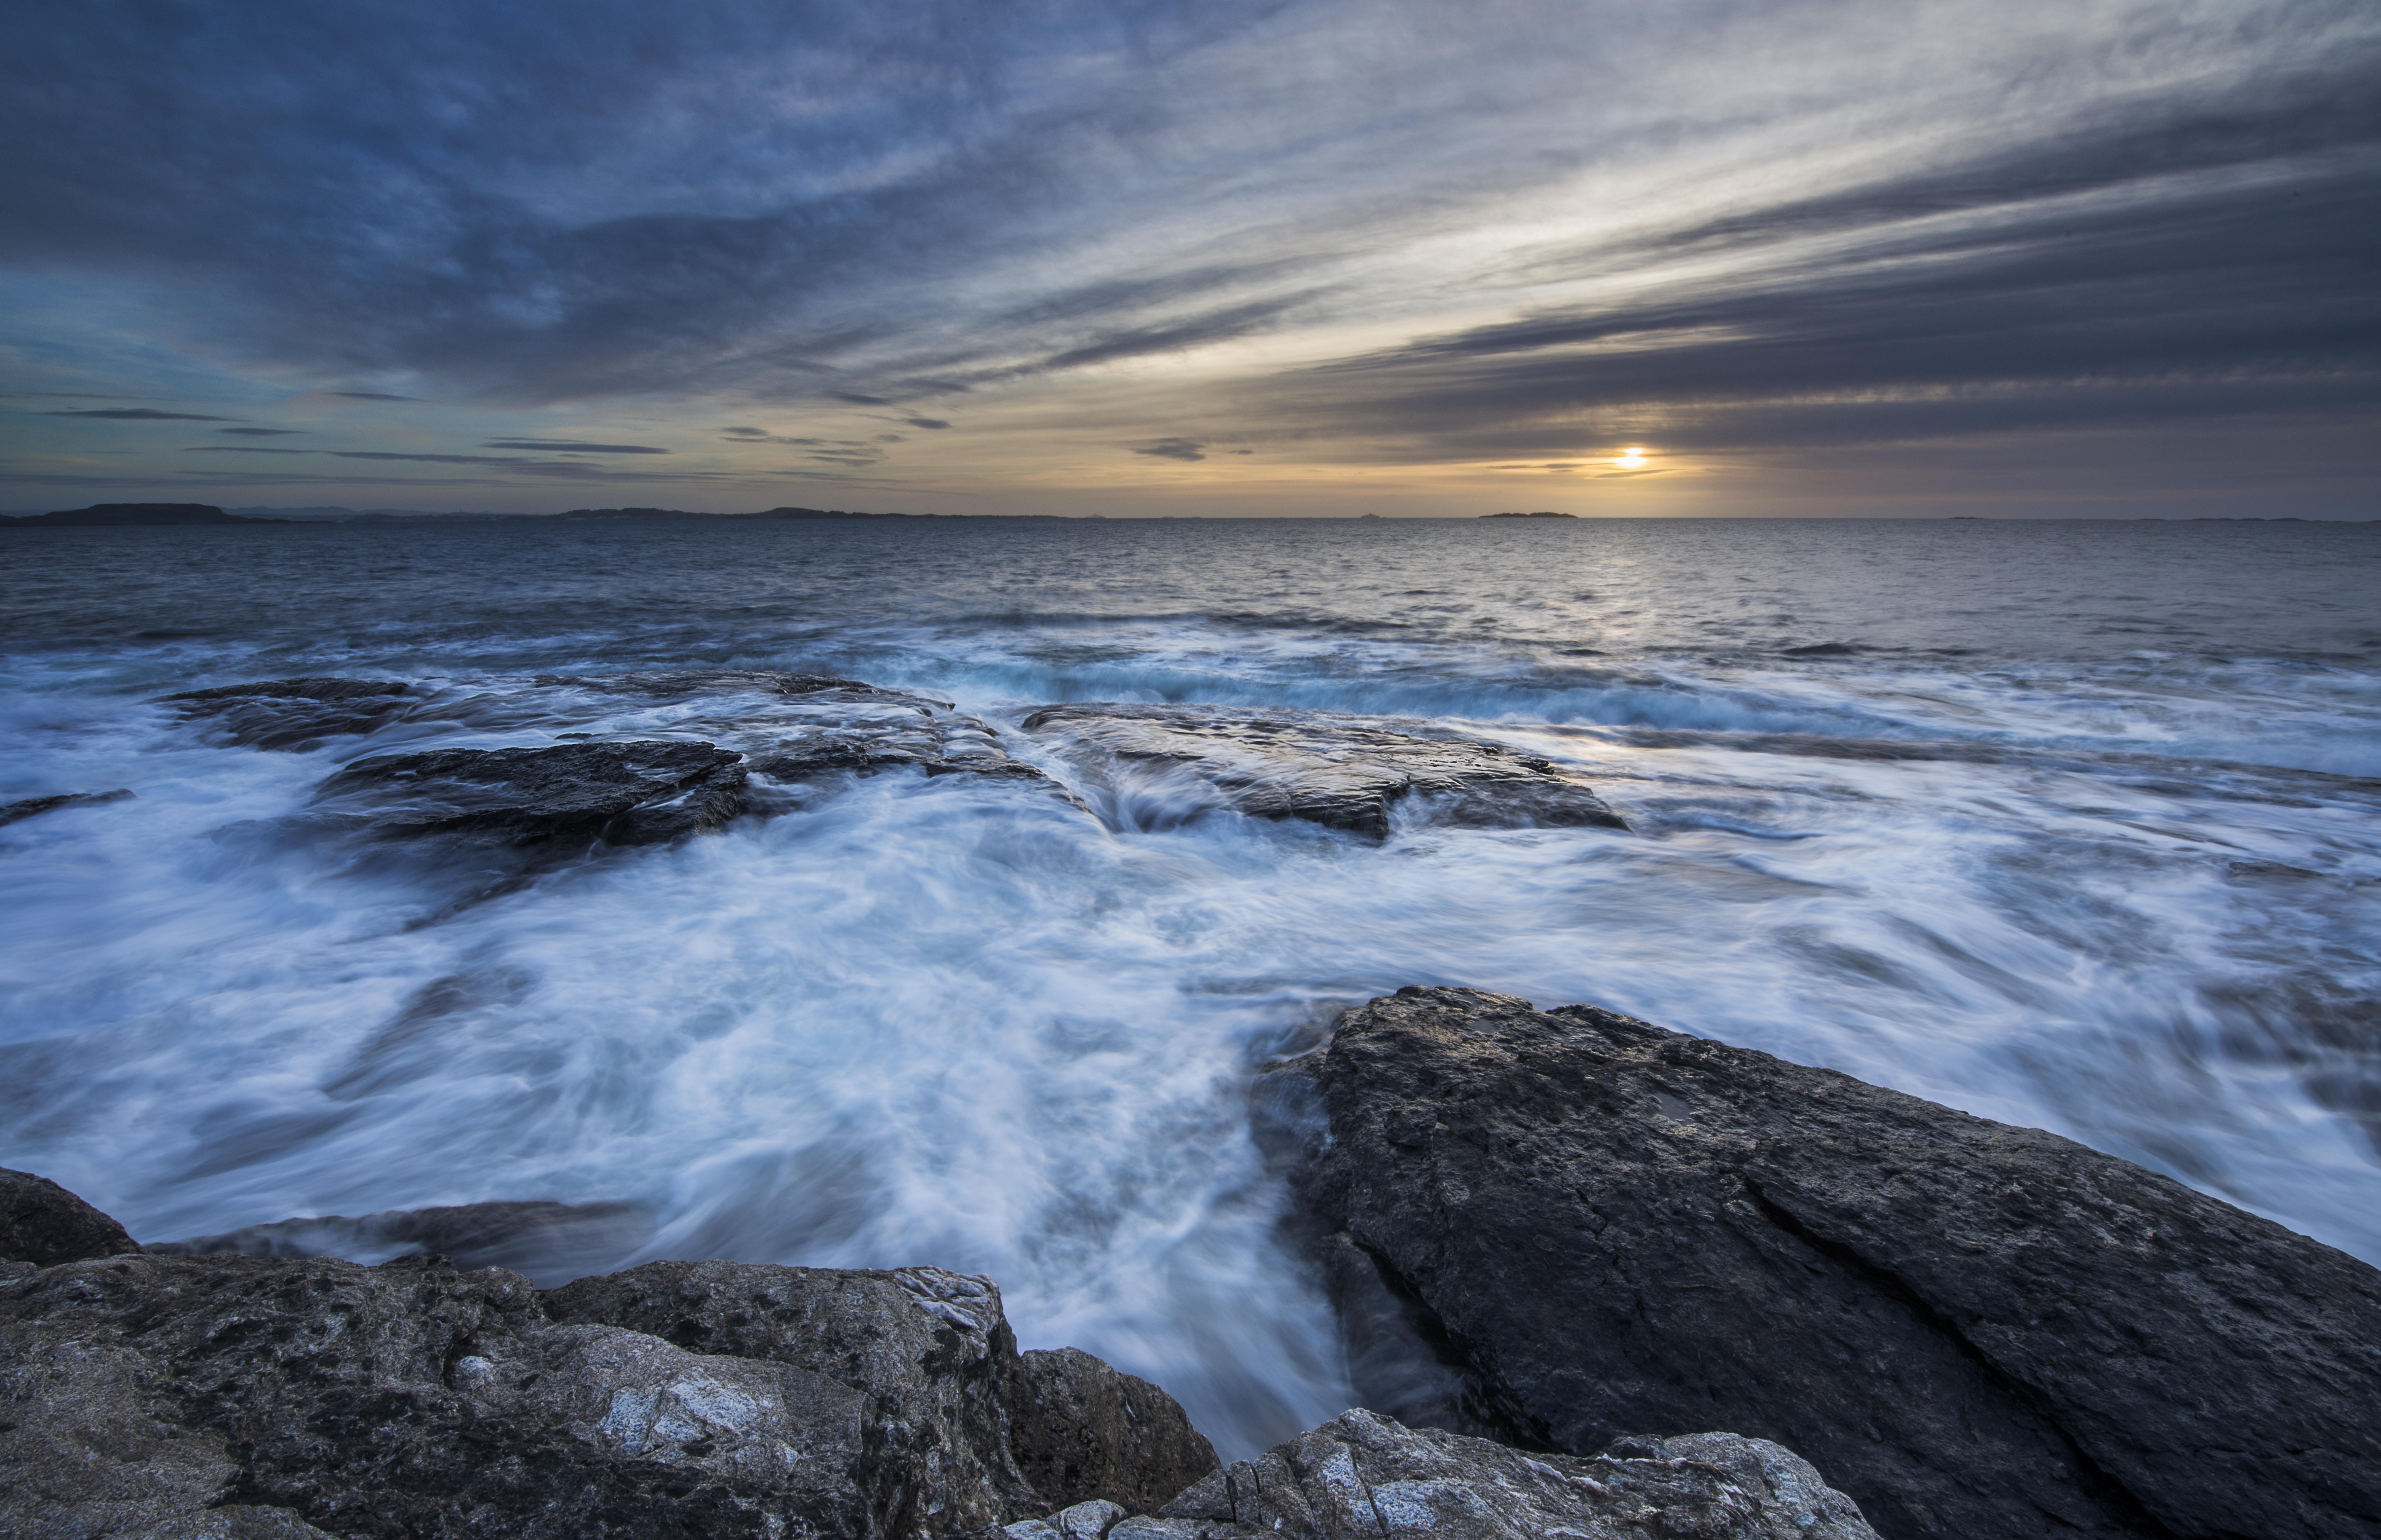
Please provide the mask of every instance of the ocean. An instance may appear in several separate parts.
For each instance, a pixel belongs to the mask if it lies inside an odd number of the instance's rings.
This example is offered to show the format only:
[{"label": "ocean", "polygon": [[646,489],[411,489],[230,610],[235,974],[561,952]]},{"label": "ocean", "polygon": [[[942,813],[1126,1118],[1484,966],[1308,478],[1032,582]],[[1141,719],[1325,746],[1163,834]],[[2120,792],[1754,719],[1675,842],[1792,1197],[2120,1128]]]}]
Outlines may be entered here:
[{"label": "ocean", "polygon": [[[641,1219],[613,1249],[531,1264],[541,1284],[665,1255],[867,1267],[928,1263],[995,1277],[1023,1346],[1079,1345],[1166,1387],[1231,1457],[1320,1423],[1352,1399],[1327,1305],[1286,1232],[1279,1148],[1250,1091],[1263,1067],[1315,1045],[1339,1009],[1405,984],[1470,984],[1551,1005],[1584,1001],[2075,1138],[2381,1262],[2381,523],[1924,520],[941,520],[742,524],[463,521],[0,532],[0,800],[130,788],[0,827],[0,1164],[49,1175],[155,1241],[284,1218],[513,1199],[627,1204]],[[548,676],[695,666],[832,674],[951,701],[1082,799],[980,776],[878,774],[674,847],[589,852],[516,885],[479,885],[470,855],[366,860],[295,816],[345,761],[404,749],[545,744],[575,732],[696,736],[647,701],[580,699],[575,723],[408,721],[294,753],[225,746],[153,700],[172,691],[311,674],[407,679],[499,698]],[[1183,805],[1146,787],[1093,785],[1017,725],[1037,705],[1069,701],[1202,703],[1352,715],[1504,743],[1585,776],[1630,828],[1450,828],[1415,813],[1381,838]]]}]

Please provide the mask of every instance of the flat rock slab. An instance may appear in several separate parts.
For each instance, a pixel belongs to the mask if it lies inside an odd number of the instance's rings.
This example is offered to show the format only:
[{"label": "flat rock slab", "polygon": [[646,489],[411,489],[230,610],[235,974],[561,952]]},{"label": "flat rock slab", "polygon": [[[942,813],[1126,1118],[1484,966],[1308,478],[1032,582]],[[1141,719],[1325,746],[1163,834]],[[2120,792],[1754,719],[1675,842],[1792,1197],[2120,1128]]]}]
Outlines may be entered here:
[{"label": "flat rock slab", "polygon": [[43,813],[73,806],[103,804],[131,799],[135,794],[125,788],[104,792],[89,793],[65,793],[18,801],[0,805],[0,827]]},{"label": "flat rock slab", "polygon": [[[163,698],[215,743],[287,752],[318,751],[332,738],[380,735],[415,747],[358,759],[319,788],[315,813],[385,835],[467,837],[518,846],[662,844],[714,830],[740,815],[782,811],[812,789],[895,769],[1025,783],[1074,801],[1056,782],[1007,754],[996,727],[929,697],[839,678],[759,670],[690,669],[597,677],[543,675],[529,682],[489,685],[316,678],[261,681],[178,693]],[[535,739],[507,746],[438,747],[437,739],[458,733]],[[0,809],[0,823],[32,815],[79,799],[40,799]]]},{"label": "flat rock slab", "polygon": [[182,692],[163,697],[186,721],[207,721],[210,735],[227,744],[288,752],[314,748],[326,737],[366,734],[409,713],[421,702],[424,691],[408,682],[315,677],[245,683]]},{"label": "flat rock slab", "polygon": [[1776,1444],[1723,1434],[1625,1441],[1593,1459],[1531,1454],[1477,1438],[1409,1427],[1358,1409],[1264,1454],[1209,1475],[1149,1516],[1125,1517],[1114,1508],[1064,1510],[1047,1520],[1009,1525],[1009,1540],[1370,1540],[1407,1534],[1442,1540],[1648,1540],[1658,1535],[1716,1540],[1874,1540],[1853,1501],[1823,1483],[1809,1464]]},{"label": "flat rock slab", "polygon": [[744,810],[746,774],[740,755],[705,742],[648,741],[492,750],[451,749],[364,758],[323,783],[315,799],[316,811],[348,818],[383,835],[458,835],[488,837],[517,845],[600,839],[620,846],[661,843],[720,826]]},{"label": "flat rock slab", "polygon": [[2381,1536],[2381,1274],[2350,1257],[2137,1167],[2047,1133],[1991,1122],[1852,1080],[1581,1006],[1543,1013],[1519,999],[1459,989],[1409,989],[1347,1014],[1327,1048],[1287,1072],[1312,1075],[1329,1127],[1303,1189],[1313,1216],[1372,1257],[1393,1289],[1424,1307],[1462,1358],[1480,1404],[1541,1446],[1583,1453],[1627,1431],[1725,1425],[1802,1453],[1887,1536],[2033,1540],[2048,1534],[2254,1537]]},{"label": "flat rock slab", "polygon": [[1162,796],[1169,789],[1259,817],[1300,819],[1380,837],[1389,831],[1393,808],[1410,801],[1428,801],[1435,822],[1483,827],[1576,826],[1627,827],[1590,788],[1545,761],[1492,743],[1418,736],[1354,719],[1300,713],[1282,714],[1209,706],[1063,704],[1041,708],[1023,719],[1022,729],[1053,743],[1070,762],[1114,790]]}]

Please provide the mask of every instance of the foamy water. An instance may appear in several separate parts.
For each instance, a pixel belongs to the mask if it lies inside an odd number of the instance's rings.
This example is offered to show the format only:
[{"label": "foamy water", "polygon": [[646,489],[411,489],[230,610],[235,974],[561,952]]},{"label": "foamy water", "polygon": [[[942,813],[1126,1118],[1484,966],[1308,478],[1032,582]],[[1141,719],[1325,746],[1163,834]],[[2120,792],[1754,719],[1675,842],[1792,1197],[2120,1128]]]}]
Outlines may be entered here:
[{"label": "foamy water", "polygon": [[[1585,1000],[2084,1140],[2381,1261],[2381,526],[1914,524],[950,524],[853,527],[517,526],[11,532],[2,799],[128,786],[138,796],[0,828],[7,1021],[0,1033],[0,1163],[54,1176],[158,1241],[284,1217],[519,1197],[638,1204],[653,1231],[631,1254],[857,1265],[933,1263],[997,1277],[1025,1345],[1078,1344],[1167,1387],[1227,1451],[1244,1453],[1339,1412],[1350,1399],[1326,1308],[1276,1230],[1285,1197],[1252,1133],[1247,1087],[1257,1066],[1313,1045],[1337,1009],[1405,984],[1469,984],[1554,1004]],[[827,672],[933,692],[1006,727],[1051,700],[1200,701],[1412,717],[1576,764],[1634,831],[1401,829],[1383,844],[1298,825],[1177,815],[1162,785],[1082,788],[1105,821],[1028,787],[889,774],[675,849],[613,852],[476,904],[468,860],[367,861],[288,822],[339,763],[398,747],[550,742],[558,725],[412,725],[296,754],[210,747],[147,699],[169,690],[314,672],[412,678],[504,693],[541,672],[724,665]],[[669,732],[669,710],[623,697],[603,730]],[[1010,750],[1068,779],[1066,764],[1012,730]]]}]

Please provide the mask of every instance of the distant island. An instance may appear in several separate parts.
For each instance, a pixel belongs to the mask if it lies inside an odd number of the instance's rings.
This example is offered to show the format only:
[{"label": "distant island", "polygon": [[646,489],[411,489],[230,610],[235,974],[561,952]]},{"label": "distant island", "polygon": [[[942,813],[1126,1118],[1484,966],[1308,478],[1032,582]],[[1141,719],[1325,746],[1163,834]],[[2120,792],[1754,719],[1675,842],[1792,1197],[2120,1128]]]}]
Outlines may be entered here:
[{"label": "distant island", "polygon": [[[518,520],[579,519],[739,521],[895,519],[905,520],[955,520],[962,518],[1056,520],[1059,514],[981,515],[881,513],[782,507],[752,513],[716,513],[654,507],[580,508],[557,514],[479,513],[437,514],[424,510],[393,509],[360,510],[333,507],[278,509],[251,508],[236,515],[215,506],[194,504],[102,504],[80,509],[17,516],[0,515],[0,526],[104,527],[306,523],[468,519]],[[287,513],[288,518],[256,517],[267,513]]]},{"label": "distant island", "polygon": [[62,527],[103,527],[250,524],[276,523],[282,520],[237,517],[213,505],[161,503],[157,504],[101,504],[79,509],[56,511],[7,519],[6,524]]},{"label": "distant island", "polygon": [[1574,519],[1579,516],[1567,513],[1549,511],[1517,512],[1501,512],[1480,516],[1484,519]]}]

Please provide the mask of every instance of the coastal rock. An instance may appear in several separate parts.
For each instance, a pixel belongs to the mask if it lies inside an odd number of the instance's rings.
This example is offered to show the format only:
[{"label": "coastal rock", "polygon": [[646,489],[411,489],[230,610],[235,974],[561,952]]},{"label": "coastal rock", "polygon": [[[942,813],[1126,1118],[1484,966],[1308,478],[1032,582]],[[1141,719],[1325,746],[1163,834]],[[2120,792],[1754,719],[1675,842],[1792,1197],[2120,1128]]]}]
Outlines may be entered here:
[{"label": "coastal rock", "polygon": [[141,1250],[119,1223],[58,1184],[31,1173],[0,1169],[0,1263],[27,1263],[42,1268],[68,1262],[137,1253]]},{"label": "coastal rock", "polygon": [[1119,1372],[1090,1353],[1071,1348],[1022,1353],[1008,1393],[1011,1449],[1027,1480],[1047,1499],[1061,1506],[1094,1499],[1117,1505],[1117,1515],[1152,1510],[1220,1465],[1215,1451],[1171,1397],[1146,1380]]},{"label": "coastal rock", "polygon": [[1628,826],[1591,788],[1546,762],[1492,743],[1417,736],[1341,717],[1218,707],[1093,704],[1044,706],[1024,719],[1022,729],[1054,742],[1064,756],[1121,800],[1176,803],[1180,813],[1222,805],[1255,817],[1299,819],[1381,837],[1389,831],[1392,810],[1406,801],[1427,801],[1436,821],[1478,827]]},{"label": "coastal rock", "polygon": [[1249,1462],[1238,1462],[1198,1482],[1151,1516],[1116,1520],[1093,1512],[1068,1526],[1075,1510],[1007,1528],[1009,1540],[1075,1540],[1078,1534],[1112,1540],[1379,1540],[1382,1536],[1427,1535],[1435,1540],[1631,1540],[1655,1535],[1713,1540],[1874,1540],[1854,1503],[1825,1484],[1808,1463],[1776,1444],[1723,1434],[1623,1440],[1593,1459],[1527,1453],[1478,1438],[1406,1426],[1357,1409]]},{"label": "coastal rock", "polygon": [[421,691],[405,681],[302,678],[247,683],[177,693],[161,698],[161,703],[175,705],[185,721],[213,720],[209,732],[216,740],[231,745],[296,752],[316,747],[324,737],[366,734],[403,715],[420,703]]},{"label": "coastal rock", "polygon": [[[460,836],[523,847],[554,843],[663,844],[714,829],[746,813],[775,813],[849,776],[901,769],[1028,783],[1075,801],[1057,783],[1005,752],[997,728],[930,698],[835,677],[754,670],[688,669],[599,677],[541,675],[529,685],[449,686],[408,681],[302,678],[217,687],[163,697],[217,743],[292,752],[315,751],[332,737],[369,735],[401,725],[409,741],[468,731],[482,739],[535,735],[535,744],[423,749],[357,759],[318,788],[316,815],[389,836]],[[54,799],[0,809],[0,823],[64,803]]]},{"label": "coastal rock", "polygon": [[385,836],[462,835],[516,845],[600,839],[617,846],[662,843],[722,825],[744,810],[746,776],[741,756],[706,742],[645,741],[494,750],[451,749],[362,758],[322,784],[315,808]]},{"label": "coastal rock", "polygon": [[[1216,1468],[1213,1454],[1163,1392],[1069,1350],[1059,1374],[1020,1362],[993,1284],[931,1267],[845,1271],[719,1263],[659,1263],[543,1292],[504,1268],[460,1271],[443,1257],[410,1255],[372,1268],[335,1258],[142,1251],[106,1218],[41,1178],[0,1172],[17,1251],[0,1284],[0,1533],[35,1536],[128,1533],[238,1536],[380,1535],[958,1537],[1099,1498],[1084,1484],[1145,1459],[1144,1483],[1172,1489]],[[476,1235],[553,1205],[482,1205],[372,1216],[377,1234]],[[1081,1452],[1076,1472],[1047,1463],[1030,1476],[1015,1452],[1056,1442]],[[1052,1429],[1064,1396],[1088,1410],[1083,1430]],[[288,1226],[238,1233],[298,1244]],[[1038,1420],[1028,1436],[1012,1434],[1013,1411]]]},{"label": "coastal rock", "polygon": [[1582,1006],[1544,1013],[1517,999],[1459,989],[1409,989],[1347,1014],[1327,1048],[1287,1072],[1312,1076],[1328,1128],[1306,1177],[1305,1199],[1321,1226],[1372,1257],[1389,1290],[1418,1304],[1461,1358],[1483,1417],[1541,1447],[1582,1453],[1628,1430],[1720,1424],[1787,1445],[1807,1457],[1887,1536],[2032,1540],[2046,1533],[2307,1539],[2381,1534],[2381,1450],[2367,1431],[2381,1402],[2381,1272],[2162,1177],[2047,1133],[1991,1122],[1864,1083]]},{"label": "coastal rock", "polygon": [[135,795],[130,789],[120,788],[99,793],[68,793],[22,800],[0,805],[0,826],[68,806],[100,804],[128,800]]}]

